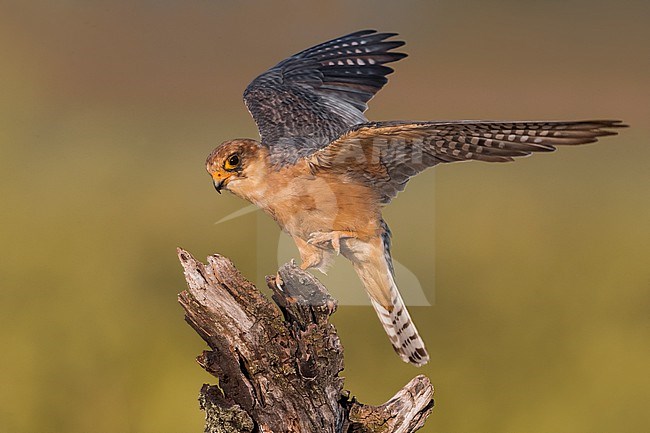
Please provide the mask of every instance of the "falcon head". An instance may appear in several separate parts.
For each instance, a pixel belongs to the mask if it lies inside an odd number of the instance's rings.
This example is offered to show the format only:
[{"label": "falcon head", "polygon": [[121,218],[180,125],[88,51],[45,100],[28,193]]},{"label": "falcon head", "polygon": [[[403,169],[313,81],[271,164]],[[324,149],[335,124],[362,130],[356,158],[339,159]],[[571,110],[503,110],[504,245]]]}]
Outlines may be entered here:
[{"label": "falcon head", "polygon": [[255,140],[249,139],[235,139],[233,140],[225,141],[211,152],[206,161],[206,168],[208,172],[212,177],[215,189],[220,193],[223,188],[236,192],[238,183],[249,179],[251,180],[259,178],[266,171],[268,150]]}]

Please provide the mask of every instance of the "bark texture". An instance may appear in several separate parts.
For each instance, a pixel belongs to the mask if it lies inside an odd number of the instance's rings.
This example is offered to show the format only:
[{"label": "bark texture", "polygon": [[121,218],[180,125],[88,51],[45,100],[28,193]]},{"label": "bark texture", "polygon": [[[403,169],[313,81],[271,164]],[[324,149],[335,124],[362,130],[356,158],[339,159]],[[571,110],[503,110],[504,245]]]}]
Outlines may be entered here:
[{"label": "bark texture", "polygon": [[218,385],[204,385],[200,393],[200,405],[206,414],[205,432],[212,433],[375,433],[412,432],[422,427],[433,406],[433,387],[426,376],[417,376],[383,406],[368,406],[349,398],[349,393],[343,391],[343,378],[338,375],[343,369],[343,349],[335,329],[328,317],[335,312],[337,303],[315,277],[292,264],[285,264],[274,277],[267,277],[267,284],[273,292],[272,302],[238,272],[230,260],[218,255],[209,256],[205,265],[180,248],[178,252],[188,286],[179,296],[186,320],[206,342],[210,348],[197,358],[202,367],[219,379]]}]

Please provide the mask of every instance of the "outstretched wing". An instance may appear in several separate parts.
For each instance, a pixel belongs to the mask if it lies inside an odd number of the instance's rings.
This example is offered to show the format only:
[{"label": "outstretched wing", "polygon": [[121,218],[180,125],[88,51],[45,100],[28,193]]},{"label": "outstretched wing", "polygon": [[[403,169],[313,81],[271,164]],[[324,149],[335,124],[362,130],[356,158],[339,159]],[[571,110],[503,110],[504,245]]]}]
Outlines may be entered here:
[{"label": "outstretched wing", "polygon": [[324,147],[352,126],[367,121],[363,114],[367,108],[367,103],[387,82],[386,76],[394,71],[384,64],[402,59],[406,54],[389,51],[405,44],[401,41],[385,41],[396,33],[378,33],[374,30],[364,30],[334,39],[300,52],[281,62],[252,81],[244,93],[244,100],[259,129],[262,144],[269,148],[273,162],[280,164],[291,163]]},{"label": "outstretched wing", "polygon": [[309,161],[313,171],[326,170],[348,176],[350,180],[364,182],[377,191],[383,204],[389,203],[405,186],[410,177],[436,164],[470,160],[494,162],[512,161],[514,157],[526,156],[534,152],[545,152],[554,151],[557,145],[575,145],[596,142],[598,137],[617,134],[609,129],[627,126],[616,120],[591,120],[587,121],[535,121],[513,122],[478,121],[434,122],[382,122],[361,124],[350,129],[328,146],[312,155]]}]

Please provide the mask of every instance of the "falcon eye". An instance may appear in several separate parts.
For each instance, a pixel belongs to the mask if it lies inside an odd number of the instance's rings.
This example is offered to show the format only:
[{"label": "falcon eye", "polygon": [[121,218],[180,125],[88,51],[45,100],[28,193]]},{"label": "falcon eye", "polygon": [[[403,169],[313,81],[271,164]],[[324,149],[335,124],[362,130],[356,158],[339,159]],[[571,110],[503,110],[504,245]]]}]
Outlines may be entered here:
[{"label": "falcon eye", "polygon": [[239,156],[236,154],[232,154],[226,161],[224,165],[224,169],[231,171],[237,168],[241,162]]}]

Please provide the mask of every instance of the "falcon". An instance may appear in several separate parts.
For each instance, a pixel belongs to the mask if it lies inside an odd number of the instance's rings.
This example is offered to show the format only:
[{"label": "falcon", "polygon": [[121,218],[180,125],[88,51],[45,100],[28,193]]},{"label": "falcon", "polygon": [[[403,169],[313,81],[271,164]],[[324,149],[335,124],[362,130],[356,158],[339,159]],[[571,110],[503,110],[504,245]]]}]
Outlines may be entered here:
[{"label": "falcon", "polygon": [[394,51],[405,43],[392,38],[398,34],[364,30],[333,39],[300,52],[282,61],[253,80],[244,92],[244,101],[257,125],[261,139],[236,139],[223,142],[207,157],[207,169],[218,192],[224,189],[264,209],[294,241],[300,253],[302,269],[314,268],[325,272],[334,255],[340,254],[351,261],[394,348],[403,361],[419,366],[428,363],[429,355],[397,289],[390,251],[392,234],[382,216],[382,209],[404,188],[411,177],[438,164],[468,161],[505,162],[537,152],[552,152],[559,145],[576,145],[595,142],[599,137],[616,134],[612,129],[626,126],[615,120],[557,121],[393,121],[369,122],[364,115],[368,102],[385,84],[393,69],[386,65],[404,58],[406,54]]}]

